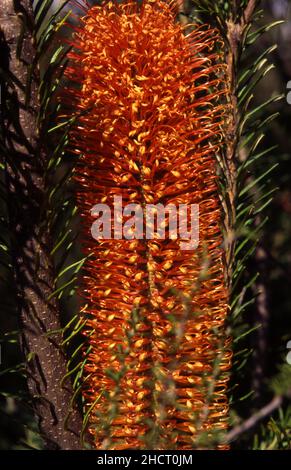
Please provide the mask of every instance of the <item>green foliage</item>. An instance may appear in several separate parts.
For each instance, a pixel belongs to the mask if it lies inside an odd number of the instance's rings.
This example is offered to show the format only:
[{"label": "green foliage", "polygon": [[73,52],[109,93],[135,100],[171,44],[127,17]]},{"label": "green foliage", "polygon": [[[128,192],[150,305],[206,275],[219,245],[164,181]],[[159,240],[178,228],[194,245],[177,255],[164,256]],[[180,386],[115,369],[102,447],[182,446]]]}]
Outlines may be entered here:
[{"label": "green foliage", "polygon": [[252,446],[252,450],[290,450],[291,442],[291,405],[280,409],[262,425],[256,434],[255,433],[254,440]]},{"label": "green foliage", "polygon": [[[275,66],[268,61],[276,49],[276,45],[267,46],[253,61],[253,49],[264,35],[283,22],[277,21],[262,25],[263,12],[257,9],[252,19],[252,25],[247,26],[239,47],[238,59],[234,62],[235,72],[233,93],[237,98],[238,108],[236,137],[237,142],[235,159],[237,172],[235,202],[235,237],[236,241],[232,281],[232,296],[230,324],[233,336],[234,352],[232,393],[230,397],[233,415],[231,420],[234,425],[242,420],[233,411],[237,410],[244,415],[245,410],[255,412],[256,408],[250,374],[254,353],[256,333],[262,327],[249,319],[249,312],[256,309],[257,296],[256,287],[260,274],[252,268],[258,243],[261,239],[267,220],[267,212],[277,188],[272,182],[272,177],[278,166],[273,157],[276,146],[265,147],[265,135],[279,115],[277,111],[272,111],[284,96],[275,93],[264,102],[254,106],[254,97],[262,80],[269,76]],[[230,37],[227,33],[230,22],[234,24],[243,17],[243,12],[250,2],[214,2],[197,0],[192,2],[196,7],[191,18],[195,20],[195,14],[202,23],[208,18],[221,32],[227,44]],[[286,448],[289,444],[283,433],[283,424],[289,426],[287,406],[286,417],[282,408],[279,410],[277,435],[275,431],[275,422],[272,418],[267,426],[262,425],[261,431],[256,438],[255,448]],[[288,395],[290,379],[290,366],[286,364],[272,383],[272,389],[276,395]],[[225,199],[230,188],[227,176],[227,166],[222,165],[221,186],[222,197]],[[235,445],[252,448],[253,444],[241,435]],[[249,386],[240,387],[238,384],[243,382]],[[226,210],[232,210],[228,204]],[[273,434],[269,432],[273,428]]]}]

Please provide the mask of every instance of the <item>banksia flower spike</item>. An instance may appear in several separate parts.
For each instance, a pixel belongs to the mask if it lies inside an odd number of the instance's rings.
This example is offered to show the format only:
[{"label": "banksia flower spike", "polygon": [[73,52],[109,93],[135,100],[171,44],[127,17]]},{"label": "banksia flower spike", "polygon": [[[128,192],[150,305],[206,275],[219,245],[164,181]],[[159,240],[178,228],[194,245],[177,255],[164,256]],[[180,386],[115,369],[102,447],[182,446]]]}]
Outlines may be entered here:
[{"label": "banksia flower spike", "polygon": [[[95,448],[128,449],[149,447],[149,436],[158,435],[157,448],[192,449],[200,431],[209,434],[227,428],[228,408],[226,391],[231,355],[224,327],[228,309],[228,297],[222,255],[221,212],[217,182],[216,157],[223,143],[222,123],[227,110],[223,97],[226,93],[223,68],[217,49],[219,34],[210,28],[194,26],[191,33],[185,34],[185,28],[175,21],[175,2],[145,0],[140,6],[135,0],[120,4],[110,1],[89,9],[76,30],[67,75],[77,86],[68,87],[68,96],[75,102],[77,118],[70,135],[71,150],[80,156],[75,175],[77,200],[82,218],[83,250],[88,257],[81,279],[82,286],[80,294],[84,299],[82,314],[86,320],[86,336],[90,347],[84,371],[83,395],[89,416],[88,430]],[[171,210],[182,205],[199,207],[199,238],[191,241],[170,235]],[[148,205],[171,208],[164,225],[156,227],[158,233],[154,238],[147,236],[153,225],[144,227],[138,237],[130,222],[131,211],[140,207],[139,218],[145,217]],[[94,238],[94,225],[97,215],[95,204],[103,204],[103,230],[109,220],[112,237]],[[123,206],[125,225],[112,210],[118,202]],[[188,229],[192,218],[188,214],[179,221]],[[210,379],[214,385],[210,394]]]}]

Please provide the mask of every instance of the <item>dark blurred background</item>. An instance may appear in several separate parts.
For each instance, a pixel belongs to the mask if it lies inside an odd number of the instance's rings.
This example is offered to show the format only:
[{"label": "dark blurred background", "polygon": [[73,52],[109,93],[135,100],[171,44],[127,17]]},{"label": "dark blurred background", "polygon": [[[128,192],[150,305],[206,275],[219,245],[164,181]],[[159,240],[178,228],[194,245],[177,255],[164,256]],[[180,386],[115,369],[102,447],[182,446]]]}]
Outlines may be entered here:
[{"label": "dark blurred background", "polygon": [[[243,59],[243,65],[251,67],[255,59],[273,43],[279,46],[269,55],[269,61],[275,65],[257,86],[252,106],[255,107],[277,94],[283,94],[284,98],[270,106],[269,112],[278,112],[278,117],[266,127],[262,150],[269,147],[275,147],[265,158],[261,159],[254,170],[258,175],[274,162],[278,163],[268,182],[269,187],[277,188],[273,200],[266,211],[268,217],[260,241],[259,248],[250,261],[247,270],[247,275],[251,276],[256,270],[260,272],[264,298],[259,306],[261,311],[258,317],[258,301],[254,302],[246,309],[244,320],[252,327],[258,323],[262,324],[262,328],[251,335],[245,340],[244,348],[250,352],[248,360],[241,368],[242,372],[236,371],[233,378],[233,405],[232,418],[234,426],[269,403],[274,394],[286,393],[291,387],[291,383],[280,383],[289,380],[287,368],[291,368],[287,360],[288,349],[287,344],[291,337],[291,81],[289,86],[290,96],[290,105],[287,101],[288,83],[291,78],[291,0],[262,0],[261,7],[264,11],[264,18],[256,25],[268,24],[278,19],[285,22],[269,30],[248,50]],[[28,403],[24,404],[19,398],[26,393],[25,380],[20,368],[12,368],[22,360],[17,347],[17,335],[4,334],[17,329],[16,313],[13,283],[2,265],[0,274],[6,282],[0,284],[1,365],[0,378],[1,383],[0,404],[0,449],[42,448],[42,444]],[[289,396],[284,398],[282,409],[276,411],[259,424],[240,436],[233,448],[250,449],[282,449],[291,448],[291,409]],[[5,370],[12,366],[10,372]],[[252,293],[257,297],[257,291]],[[5,261],[9,265],[9,258]],[[257,283],[255,289],[260,287]]]},{"label": "dark blurred background", "polygon": [[[268,114],[277,113],[276,118],[264,128],[265,137],[261,145],[262,151],[272,147],[271,152],[258,161],[252,171],[258,176],[275,163],[279,164],[268,178],[266,191],[276,188],[272,202],[265,211],[267,219],[259,241],[258,248],[248,263],[247,274],[249,278],[258,271],[260,275],[259,281],[255,284],[252,292],[256,299],[254,303],[248,306],[243,318],[251,326],[262,325],[247,338],[243,346],[251,352],[247,362],[240,371],[234,372],[234,422],[238,421],[236,411],[241,419],[247,419],[268,404],[276,394],[285,394],[285,399],[280,410],[267,417],[260,425],[252,427],[234,443],[234,448],[245,449],[282,449],[291,448],[291,410],[289,397],[291,384],[291,366],[288,362],[287,357],[289,351],[287,342],[291,339],[291,101],[287,103],[288,83],[291,78],[291,0],[264,0],[260,3],[264,13],[263,18],[257,22],[256,28],[280,20],[284,22],[268,30],[243,56],[243,68],[249,68],[268,47],[276,44],[277,48],[270,54],[268,60],[274,66],[257,86],[251,106],[255,108],[275,95],[283,95],[282,99],[268,107]],[[262,295],[258,296],[258,290],[262,290]],[[261,195],[255,193],[255,199]],[[244,393],[248,397],[244,401]]]}]

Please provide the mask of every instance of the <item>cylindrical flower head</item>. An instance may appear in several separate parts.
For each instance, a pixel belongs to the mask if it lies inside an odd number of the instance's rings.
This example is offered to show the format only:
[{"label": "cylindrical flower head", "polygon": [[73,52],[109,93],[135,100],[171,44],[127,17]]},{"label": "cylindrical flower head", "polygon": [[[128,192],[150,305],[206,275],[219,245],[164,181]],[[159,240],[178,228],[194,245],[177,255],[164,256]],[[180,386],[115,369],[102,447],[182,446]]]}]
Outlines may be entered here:
[{"label": "cylindrical flower head", "polygon": [[[223,264],[221,221],[222,216],[217,185],[216,157],[223,143],[222,120],[226,112],[224,69],[217,51],[218,33],[209,28],[194,26],[189,34],[175,19],[174,2],[146,0],[140,4],[134,0],[120,3],[110,1],[89,9],[76,30],[67,75],[77,85],[69,87],[68,92],[76,107],[77,122],[70,134],[71,149],[80,156],[75,175],[77,199],[82,218],[83,250],[89,257],[82,272],[80,294],[86,301],[81,313],[87,320],[85,333],[90,347],[84,371],[83,392],[86,409],[89,413],[88,431],[96,448],[122,449],[163,448],[191,449],[197,445],[198,436],[212,434],[227,427],[228,407],[226,392],[231,355],[225,331],[225,321],[228,309],[228,295]],[[94,223],[102,208],[103,226],[99,223],[97,232],[103,231],[103,239],[97,239]],[[157,215],[157,222],[148,214]],[[199,207],[199,232],[197,226]]]}]

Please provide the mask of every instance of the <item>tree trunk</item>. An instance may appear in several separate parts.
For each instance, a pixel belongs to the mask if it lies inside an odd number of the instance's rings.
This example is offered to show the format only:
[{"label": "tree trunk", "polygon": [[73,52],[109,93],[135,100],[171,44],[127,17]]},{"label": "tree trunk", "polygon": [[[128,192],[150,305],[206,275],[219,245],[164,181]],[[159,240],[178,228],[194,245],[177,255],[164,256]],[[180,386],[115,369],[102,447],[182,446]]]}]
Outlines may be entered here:
[{"label": "tree trunk", "polygon": [[[65,389],[60,382],[66,372],[66,360],[63,352],[60,348],[61,334],[47,335],[52,330],[61,329],[59,307],[55,298],[49,299],[54,290],[54,270],[52,260],[50,256],[51,242],[43,214],[46,208],[46,192],[45,171],[47,164],[47,157],[43,144],[44,137],[37,127],[37,119],[40,107],[38,93],[39,78],[37,65],[33,65],[31,84],[28,88],[29,68],[35,57],[36,47],[33,35],[33,23],[32,0],[2,0],[0,8],[0,22],[2,30],[2,51],[1,66],[8,75],[13,74],[13,83],[2,84],[2,124],[4,128],[6,156],[5,154],[7,182],[9,223],[12,235],[12,253],[22,334],[22,349],[27,359],[28,385],[35,412],[39,418],[40,430],[48,449],[80,449],[78,434],[81,428],[81,420],[78,412],[74,409],[65,431],[65,423],[72,391],[71,383],[67,383]],[[23,42],[20,40],[24,28]]]}]

